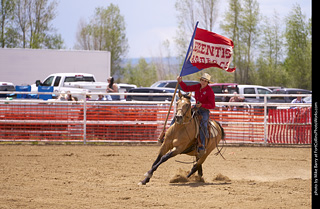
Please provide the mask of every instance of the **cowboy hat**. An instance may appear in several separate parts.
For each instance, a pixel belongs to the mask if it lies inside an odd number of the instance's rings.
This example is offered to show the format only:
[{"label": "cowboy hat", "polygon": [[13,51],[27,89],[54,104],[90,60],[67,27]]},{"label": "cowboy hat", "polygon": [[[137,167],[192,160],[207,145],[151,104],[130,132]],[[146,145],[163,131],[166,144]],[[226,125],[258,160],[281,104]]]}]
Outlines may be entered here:
[{"label": "cowboy hat", "polygon": [[200,79],[204,79],[208,81],[210,84],[211,80],[210,82],[211,77],[208,73],[204,73],[200,78]]}]

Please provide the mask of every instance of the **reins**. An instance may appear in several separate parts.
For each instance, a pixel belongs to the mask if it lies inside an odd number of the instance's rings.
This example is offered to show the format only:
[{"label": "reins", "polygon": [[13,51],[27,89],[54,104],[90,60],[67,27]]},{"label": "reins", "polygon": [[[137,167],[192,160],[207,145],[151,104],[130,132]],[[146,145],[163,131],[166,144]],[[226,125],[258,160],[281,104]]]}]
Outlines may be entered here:
[{"label": "reins", "polygon": [[[183,119],[188,112],[191,107],[191,104],[188,104],[188,108],[186,110],[182,115],[182,117]],[[183,122],[182,124],[184,125],[190,123],[193,117],[191,116],[190,120],[187,122]],[[180,111],[184,112],[183,111],[182,108],[180,108],[176,110],[178,111],[177,112]],[[177,114],[177,113],[174,115],[176,116]]]}]

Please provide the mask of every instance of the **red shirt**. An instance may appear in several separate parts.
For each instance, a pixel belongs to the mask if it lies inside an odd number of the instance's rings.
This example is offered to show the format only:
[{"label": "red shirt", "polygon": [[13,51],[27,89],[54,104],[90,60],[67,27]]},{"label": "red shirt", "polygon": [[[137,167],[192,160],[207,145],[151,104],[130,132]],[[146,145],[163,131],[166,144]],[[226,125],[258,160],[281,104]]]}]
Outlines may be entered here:
[{"label": "red shirt", "polygon": [[187,86],[182,80],[180,83],[182,90],[188,92],[193,91],[195,92],[195,96],[196,102],[200,102],[202,105],[200,106],[206,109],[214,109],[215,107],[215,95],[211,87],[208,84],[205,88],[201,89],[201,85],[200,83],[195,85],[189,86]]}]

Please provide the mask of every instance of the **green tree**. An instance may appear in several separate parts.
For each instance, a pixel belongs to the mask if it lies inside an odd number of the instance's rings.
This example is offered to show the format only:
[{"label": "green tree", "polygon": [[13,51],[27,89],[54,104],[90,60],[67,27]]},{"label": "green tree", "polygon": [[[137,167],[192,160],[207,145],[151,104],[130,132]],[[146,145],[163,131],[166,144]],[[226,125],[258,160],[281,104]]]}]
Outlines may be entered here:
[{"label": "green tree", "polygon": [[16,48],[21,47],[21,36],[16,29],[10,26],[6,29],[6,32],[4,36],[4,46],[7,48]]},{"label": "green tree", "polygon": [[233,62],[237,69],[234,74],[234,81],[238,83],[250,84],[254,82],[255,73],[255,69],[253,53],[256,43],[258,39],[259,31],[258,25],[259,21],[259,3],[255,0],[229,0],[229,7],[228,11],[225,16],[225,20],[221,27],[224,31],[233,41],[235,46],[234,49],[234,55]]},{"label": "green tree", "polygon": [[148,64],[144,58],[140,58],[138,63],[136,66],[132,66],[132,64],[128,63],[126,67],[123,70],[124,78],[124,82],[125,82],[137,85],[138,87],[142,86],[147,87],[151,85],[158,80],[156,69],[155,65],[151,64]]},{"label": "green tree", "polygon": [[241,32],[240,30],[241,37],[240,35],[241,40],[244,44],[243,49],[244,61],[244,65],[242,69],[241,67],[241,70],[243,74],[241,82],[247,84],[254,83],[254,79],[250,78],[251,76],[254,77],[255,69],[253,59],[253,50],[258,38],[259,34],[258,26],[259,18],[259,5],[257,1],[255,0],[244,0],[243,13],[242,11],[241,19],[240,24],[241,22]]},{"label": "green tree", "polygon": [[29,38],[30,48],[62,48],[62,44],[63,42],[60,35],[55,34],[55,29],[51,26],[51,22],[56,16],[56,9],[58,4],[57,1],[41,0],[37,0],[35,1],[31,1],[30,5],[29,22],[30,30],[30,34]]},{"label": "green tree", "polygon": [[277,13],[274,11],[274,15],[271,19],[267,17],[263,18],[263,23],[261,27],[262,33],[261,40],[259,45],[260,55],[257,61],[257,68],[258,70],[257,75],[258,79],[256,83],[261,85],[270,86],[286,86],[287,82],[287,74],[284,69],[282,62],[281,64],[282,54],[283,56],[282,50],[283,42],[281,26],[281,22]]},{"label": "green tree", "polygon": [[56,29],[52,26],[52,22],[56,16],[57,13],[56,10],[58,4],[56,0],[16,0],[15,2],[14,21],[13,21],[15,33],[11,33],[11,38],[18,32],[20,39],[21,47],[26,48],[41,48],[58,49],[63,48],[63,41],[60,35],[56,33]]},{"label": "green tree", "polygon": [[14,17],[14,13],[15,1],[11,0],[1,0],[0,5],[0,45],[1,45],[0,47],[4,48],[6,45],[6,36],[8,32],[9,34],[11,29],[10,25],[10,21],[11,23]]},{"label": "green tree", "polygon": [[290,76],[290,81],[289,86],[301,88],[306,89],[311,89],[311,78],[312,74],[311,57],[311,20],[307,21],[305,15],[302,14],[301,7],[297,4],[293,6],[293,7],[289,15],[285,18],[286,26],[285,34],[287,53],[287,57],[284,64],[287,72]]},{"label": "green tree", "polygon": [[15,10],[15,22],[17,26],[17,30],[18,32],[21,36],[21,42],[22,42],[21,46],[22,48],[26,48],[27,46],[27,34],[30,26],[29,25],[29,16],[32,16],[28,14],[31,11],[30,6],[31,2],[28,0],[17,0]]},{"label": "green tree", "polygon": [[75,48],[79,49],[88,50],[98,50],[107,51],[111,52],[111,74],[115,74],[120,68],[121,59],[125,56],[128,50],[128,41],[126,37],[124,17],[120,14],[120,10],[118,6],[111,4],[107,8],[101,7],[96,8],[94,15],[89,24],[80,19],[77,34],[77,42]]},{"label": "green tree", "polygon": [[236,82],[241,83],[242,79],[241,69],[243,68],[242,55],[243,42],[240,39],[241,34],[240,33],[241,24],[240,21],[240,16],[242,12],[241,1],[239,0],[229,0],[229,8],[226,13],[225,16],[225,21],[220,26],[227,36],[233,40],[234,44],[234,49],[233,62],[237,69],[234,73],[234,82]]}]

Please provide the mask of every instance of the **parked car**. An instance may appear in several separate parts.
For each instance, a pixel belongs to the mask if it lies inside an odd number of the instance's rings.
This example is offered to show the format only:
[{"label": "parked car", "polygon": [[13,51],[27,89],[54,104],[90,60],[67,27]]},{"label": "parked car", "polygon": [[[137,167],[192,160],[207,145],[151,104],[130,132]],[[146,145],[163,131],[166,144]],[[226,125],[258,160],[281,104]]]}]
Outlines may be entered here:
[{"label": "parked car", "polygon": [[[254,85],[240,85],[236,83],[212,83],[214,84],[209,84],[209,85],[213,90],[215,94],[220,94],[225,93],[232,94],[235,92],[239,94],[271,94],[272,92],[270,89],[262,86]],[[245,98],[245,102],[254,102],[258,103],[260,102],[264,102],[264,97],[254,96],[246,96]],[[216,96],[216,102],[221,102],[223,97],[220,97]]]},{"label": "parked car", "polygon": [[[166,88],[148,87],[143,87],[139,88],[134,88],[129,90],[128,93],[145,93],[145,95],[127,95],[126,101],[171,101],[172,97],[171,95],[155,96],[150,95],[150,93],[174,93],[174,91],[175,89],[170,88]],[[181,90],[182,94],[186,94],[186,93],[182,91]],[[176,94],[176,98],[178,98],[178,94]]]},{"label": "parked car", "polygon": [[303,98],[303,101],[306,103],[312,103],[312,97],[310,96],[311,97],[307,97]]},{"label": "parked car", "polygon": [[[119,89],[119,93],[127,93],[130,89],[137,88],[137,86],[133,84],[117,83],[118,89]],[[120,100],[125,100],[126,98],[126,96],[122,95],[120,95]]]},{"label": "parked car", "polygon": [[[177,80],[160,80],[162,81],[157,81],[157,82],[151,85],[151,87],[160,87],[171,88],[175,89],[177,82]],[[186,83],[187,86],[194,85],[200,83],[197,81],[187,81],[189,80],[183,82]],[[178,85],[178,89],[182,90],[180,86],[181,85]]]},{"label": "parked car", "polygon": [[266,87],[273,91],[276,89],[279,89],[284,87],[274,86],[264,86]]},{"label": "parked car", "polygon": [[[105,93],[108,85],[110,85],[106,82],[96,82],[96,80],[93,74],[85,73],[57,73],[49,75],[43,82],[42,82],[38,79],[35,84],[31,85],[31,91],[33,92],[37,92],[38,90],[38,86],[48,86],[46,87],[52,86],[53,88],[53,92],[69,92],[73,95],[71,96],[76,96],[80,101],[80,99],[84,99],[86,98],[82,98],[84,92],[100,92]],[[95,98],[91,98],[96,100],[97,96],[98,95],[94,95]]]},{"label": "parked car", "polygon": [[[221,94],[225,93],[232,94],[235,92],[238,92],[238,84],[236,83],[210,83],[209,85],[213,90],[215,94]],[[215,101],[217,102],[221,102],[223,101],[223,97],[221,96],[215,96]]]},{"label": "parked car", "polygon": [[[312,91],[303,89],[291,88],[279,88],[281,89],[277,89],[273,90],[273,94],[312,94]],[[296,98],[297,97],[282,97],[278,96],[280,97],[274,97],[272,98],[272,102],[279,103],[291,103],[292,100]]]},{"label": "parked car", "polygon": [[[261,86],[255,85],[238,85],[238,93],[241,94],[271,94],[272,92],[269,88]],[[245,102],[253,102],[260,103],[264,102],[264,97],[260,96],[245,96]]]},{"label": "parked car", "polygon": [[[15,85],[13,83],[9,82],[0,82],[0,91],[15,91]],[[7,94],[0,94],[0,97],[6,97],[10,95]]]},{"label": "parked car", "polygon": [[213,90],[215,94],[219,94],[224,93],[225,90],[228,90],[228,94],[229,93],[237,92],[237,85],[239,84],[235,83],[209,83],[209,85]]}]

